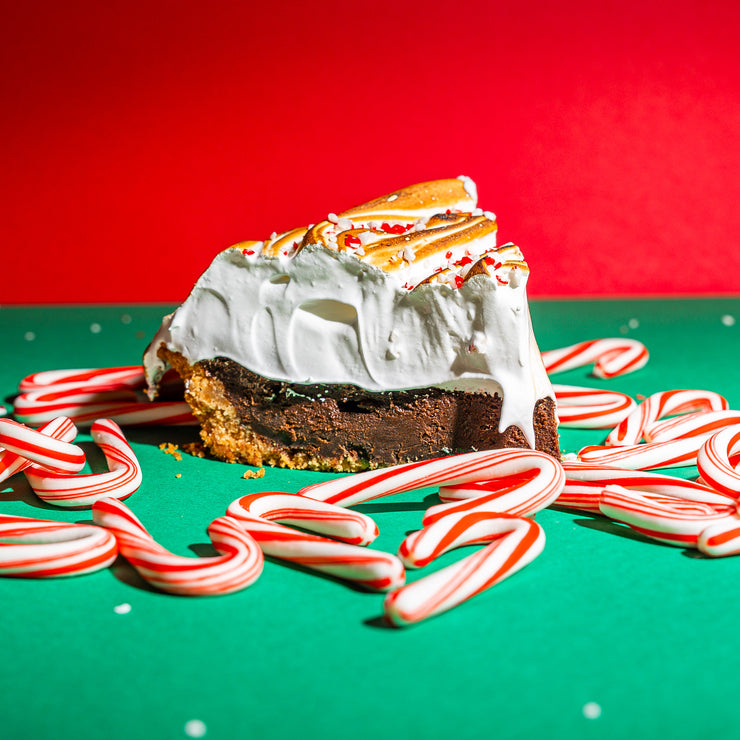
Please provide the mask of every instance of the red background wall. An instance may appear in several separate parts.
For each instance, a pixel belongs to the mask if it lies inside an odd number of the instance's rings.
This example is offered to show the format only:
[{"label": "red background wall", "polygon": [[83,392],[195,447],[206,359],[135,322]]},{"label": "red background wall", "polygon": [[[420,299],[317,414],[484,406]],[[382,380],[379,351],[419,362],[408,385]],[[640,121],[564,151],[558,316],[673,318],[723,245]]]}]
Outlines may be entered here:
[{"label": "red background wall", "polygon": [[529,293],[535,296],[740,293],[739,215],[740,127],[739,4],[735,2],[591,2],[531,0],[507,3],[473,0],[452,4],[414,0],[304,3],[84,2],[71,3],[3,3],[0,139],[0,237],[3,252],[0,303],[180,301],[217,251],[243,238],[259,238],[310,221],[413,182],[468,173],[478,182],[482,206],[498,213],[500,239],[519,243],[533,270]]}]

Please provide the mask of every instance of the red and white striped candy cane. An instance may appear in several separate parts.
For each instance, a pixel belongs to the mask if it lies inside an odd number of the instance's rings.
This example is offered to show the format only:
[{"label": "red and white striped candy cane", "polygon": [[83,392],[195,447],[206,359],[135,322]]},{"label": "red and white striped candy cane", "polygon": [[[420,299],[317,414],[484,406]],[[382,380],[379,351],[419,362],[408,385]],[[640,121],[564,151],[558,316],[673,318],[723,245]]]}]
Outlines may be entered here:
[{"label": "red and white striped candy cane", "polygon": [[103,390],[129,388],[142,388],[145,384],[145,377],[143,367],[140,365],[90,369],[92,368],[40,371],[27,376],[19,382],[19,392],[54,389],[54,390],[73,389],[94,389]]},{"label": "red and white striped candy cane", "polygon": [[[597,492],[602,488],[609,485],[616,485],[629,489],[638,491],[646,495],[659,495],[710,504],[727,505],[733,503],[729,497],[706,485],[686,479],[658,473],[592,464],[579,461],[564,461],[563,465],[566,481],[563,493],[555,502],[559,505],[564,505],[562,498],[579,489],[584,491],[589,488]],[[595,510],[598,510],[598,493],[596,493]]]},{"label": "red and white striped candy cane", "polygon": [[579,428],[610,428],[619,423],[635,408],[636,402],[627,395],[615,391],[594,389],[585,387],[553,384],[557,405],[557,413],[560,426]]},{"label": "red and white striped candy cane", "polygon": [[194,558],[173,554],[156,542],[133,513],[120,500],[108,498],[97,501],[93,506],[93,518],[96,523],[108,529],[115,535],[120,552],[147,582],[158,589],[173,594],[192,596],[219,595],[231,593],[245,588],[253,583],[262,572],[264,560],[263,553],[252,537],[243,530],[235,520],[227,516],[215,519],[208,527],[208,534],[215,549],[219,552],[219,556]]},{"label": "red and white striped candy cane", "polygon": [[521,569],[537,557],[544,549],[545,537],[542,528],[531,519],[481,512],[458,514],[452,527],[450,520],[443,520],[410,535],[401,545],[400,554],[409,565],[427,563],[450,549],[464,545],[491,541],[487,546],[455,563],[405,585],[389,594],[384,601],[384,612],[387,619],[396,626],[410,625],[446,611],[480,593]]},{"label": "red and white striped candy cane", "polygon": [[19,577],[48,577],[71,576],[91,573],[109,566],[116,558],[117,546],[115,537],[106,530],[96,526],[61,522],[16,516],[0,515],[0,575]]},{"label": "red and white striped candy cane", "polygon": [[140,487],[142,479],[141,468],[135,454],[128,443],[119,426],[109,419],[102,419],[95,422],[91,429],[92,440],[98,445],[105,457],[110,472],[81,475],[72,475],[55,473],[32,466],[25,471],[26,478],[37,496],[47,503],[63,507],[74,508],[89,507],[99,498],[111,497],[122,499],[128,497]]},{"label": "red and white striped candy cane", "polygon": [[[227,515],[237,520],[244,529],[255,538],[266,555],[286,561],[376,590],[394,589],[405,581],[405,570],[396,555],[363,547],[378,535],[377,525],[369,517],[325,502],[294,494],[274,492],[249,494],[229,504]],[[344,540],[339,541],[289,527],[283,524],[289,524]]]},{"label": "red and white striped candy cane", "polygon": [[697,456],[697,466],[702,480],[713,488],[726,494],[736,499],[740,499],[740,473],[731,458],[740,452],[740,425],[734,425],[715,434],[705,441]]},{"label": "red and white striped candy cane", "polygon": [[380,497],[427,487],[454,486],[486,480],[495,477],[494,466],[506,451],[498,449],[465,453],[382,468],[333,479],[302,488],[297,494],[343,506],[350,506]]},{"label": "red and white striped candy cane", "polygon": [[189,425],[197,423],[188,404],[183,401],[153,401],[143,400],[140,394],[132,390],[121,389],[109,390],[81,390],[77,388],[70,388],[59,390],[53,389],[27,392],[19,395],[14,399],[14,414],[16,418],[27,423],[39,424],[61,414],[68,416],[79,425],[86,425],[101,417],[110,418],[122,425]]},{"label": "red and white striped candy cane", "polygon": [[622,467],[634,470],[648,470],[660,468],[685,467],[695,464],[698,452],[703,442],[702,438],[696,436],[663,442],[658,442],[614,447],[595,445],[583,447],[578,454],[578,458],[583,461],[613,467]]},{"label": "red and white striped candy cane", "polygon": [[542,352],[543,363],[548,374],[565,371],[595,363],[593,373],[596,377],[609,378],[635,371],[643,367],[649,359],[649,353],[645,346],[636,340],[624,338],[605,338],[586,341],[558,349]]},{"label": "red and white striped candy cane", "polygon": [[647,427],[665,416],[701,411],[711,411],[724,410],[728,408],[728,403],[726,399],[717,393],[711,391],[688,389],[678,389],[658,392],[649,396],[628,414],[607,437],[606,444],[613,446],[638,444],[642,439]]},{"label": "red and white striped candy cane", "polygon": [[710,525],[721,522],[735,515],[736,509],[735,503],[729,505],[707,504],[663,497],[655,497],[649,498],[637,492],[614,486],[608,486],[603,491],[599,508],[603,514],[613,519],[627,524],[636,531],[644,535],[668,544],[696,548],[699,536]]},{"label": "red and white striped candy cane", "polygon": [[711,557],[721,557],[740,554],[740,515],[736,515],[712,524],[702,531],[697,540],[697,549],[704,554]]},{"label": "red and white striped candy cane", "polygon": [[82,469],[85,463],[84,452],[80,447],[44,434],[25,425],[8,419],[0,419],[0,446],[49,470],[56,472],[74,473]]},{"label": "red and white striped candy cane", "polygon": [[689,437],[698,437],[705,438],[729,426],[740,424],[740,411],[724,410],[711,412],[698,412],[658,422],[648,426],[645,431],[645,437],[648,442],[658,442]]},{"label": "red and white striped candy cane", "polygon": [[[39,433],[66,442],[71,442],[76,438],[77,430],[75,426],[69,418],[63,417],[59,417],[36,429]],[[32,465],[31,461],[24,457],[8,450],[0,450],[0,482]]]},{"label": "red and white striped candy cane", "polygon": [[505,449],[497,451],[488,474],[492,480],[476,483],[440,487],[439,496],[446,503],[428,508],[423,518],[423,525],[426,526],[445,517],[473,511],[482,511],[492,513],[504,513],[516,516],[528,516],[548,506],[555,501],[561,492],[565,483],[565,475],[561,463],[543,452],[521,449]]}]

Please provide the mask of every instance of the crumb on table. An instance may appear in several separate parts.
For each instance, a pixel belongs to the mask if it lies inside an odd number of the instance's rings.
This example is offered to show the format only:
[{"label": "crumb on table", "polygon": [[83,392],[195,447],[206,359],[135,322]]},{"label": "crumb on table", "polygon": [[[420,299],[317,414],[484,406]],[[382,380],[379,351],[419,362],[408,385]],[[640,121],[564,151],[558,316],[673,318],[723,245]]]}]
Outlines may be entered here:
[{"label": "crumb on table", "polygon": [[159,444],[159,449],[168,454],[173,456],[176,460],[180,461],[182,458],[182,456],[177,445],[169,442]]},{"label": "crumb on table", "polygon": [[245,479],[262,478],[265,474],[265,469],[263,467],[255,471],[249,470],[245,471],[241,478]]}]

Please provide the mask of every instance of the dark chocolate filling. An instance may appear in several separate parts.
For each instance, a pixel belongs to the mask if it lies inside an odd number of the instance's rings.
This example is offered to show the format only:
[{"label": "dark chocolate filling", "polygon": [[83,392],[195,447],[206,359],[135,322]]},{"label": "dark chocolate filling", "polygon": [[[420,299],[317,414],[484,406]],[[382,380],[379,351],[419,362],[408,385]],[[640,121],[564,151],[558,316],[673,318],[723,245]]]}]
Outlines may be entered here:
[{"label": "dark chocolate filling", "polygon": [[[269,439],[287,454],[301,453],[316,458],[334,458],[347,455],[379,465],[389,465],[434,457],[444,453],[507,447],[529,448],[523,431],[512,425],[503,432],[498,431],[502,400],[500,396],[432,388],[372,393],[351,385],[308,385],[266,380],[225,357],[199,362],[205,373],[223,384],[229,402],[234,406],[241,421],[259,435]],[[546,398],[537,402],[534,413],[535,447],[559,458],[557,424],[553,400]]]}]

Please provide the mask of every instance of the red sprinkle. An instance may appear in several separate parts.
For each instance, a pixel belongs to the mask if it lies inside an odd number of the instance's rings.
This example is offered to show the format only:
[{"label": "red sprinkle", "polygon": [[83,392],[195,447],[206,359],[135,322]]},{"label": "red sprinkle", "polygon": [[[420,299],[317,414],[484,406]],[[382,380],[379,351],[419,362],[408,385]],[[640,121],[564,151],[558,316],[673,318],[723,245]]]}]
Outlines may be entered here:
[{"label": "red sprinkle", "polygon": [[386,232],[400,235],[413,228],[413,224],[409,224],[405,225],[401,224],[396,224],[392,226],[385,222],[381,224],[381,229]]},{"label": "red sprinkle", "polygon": [[456,288],[460,288],[463,284],[464,280],[462,276],[457,275],[456,277],[455,275],[455,286]]},{"label": "red sprinkle", "polygon": [[453,251],[447,251],[445,255],[446,259],[451,259],[453,255],[452,252]]},{"label": "red sprinkle", "polygon": [[461,266],[468,265],[466,264],[470,264],[474,261],[470,257],[466,255],[457,263]]},{"label": "red sprinkle", "polygon": [[248,255],[250,256],[256,253],[255,252],[255,251],[251,249],[243,249],[242,251],[244,255]]},{"label": "red sprinkle", "polygon": [[361,241],[359,237],[352,235],[347,235],[345,238],[345,245],[354,245],[361,246]]}]

